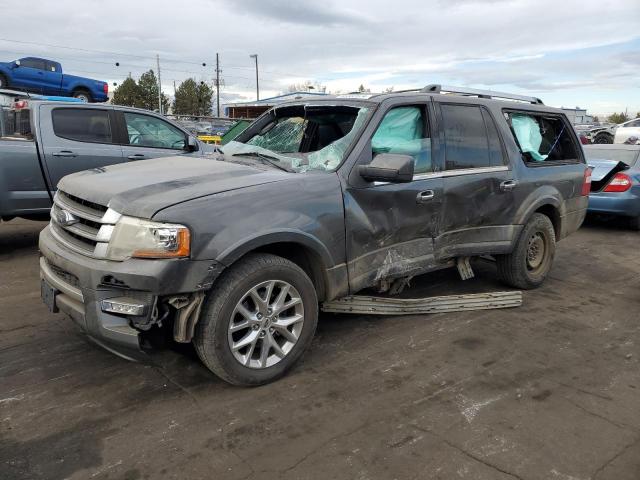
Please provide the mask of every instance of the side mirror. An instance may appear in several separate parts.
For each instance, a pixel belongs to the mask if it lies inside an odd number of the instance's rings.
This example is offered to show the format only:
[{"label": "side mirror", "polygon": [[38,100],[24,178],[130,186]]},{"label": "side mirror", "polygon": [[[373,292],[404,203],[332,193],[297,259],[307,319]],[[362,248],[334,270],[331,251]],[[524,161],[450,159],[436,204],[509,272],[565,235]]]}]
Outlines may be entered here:
[{"label": "side mirror", "polygon": [[194,152],[199,150],[199,144],[195,137],[191,136],[188,136],[186,150],[190,152]]},{"label": "side mirror", "polygon": [[13,68],[18,68],[21,64],[20,60],[17,60],[13,62]]},{"label": "side mirror", "polygon": [[414,160],[412,156],[400,154],[381,153],[375,156],[369,165],[359,165],[359,175],[368,181],[379,181],[397,183],[402,183],[411,182],[413,178],[414,168]]}]

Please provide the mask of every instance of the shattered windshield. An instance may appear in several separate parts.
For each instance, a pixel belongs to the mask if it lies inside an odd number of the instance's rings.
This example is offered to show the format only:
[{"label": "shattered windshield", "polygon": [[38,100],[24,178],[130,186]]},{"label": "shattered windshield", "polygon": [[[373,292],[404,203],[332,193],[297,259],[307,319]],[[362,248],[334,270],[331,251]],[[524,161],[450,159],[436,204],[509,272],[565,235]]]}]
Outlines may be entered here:
[{"label": "shattered windshield", "polygon": [[297,105],[272,110],[269,116],[248,129],[235,140],[228,143],[222,149],[226,159],[237,156],[253,157],[287,171],[302,172],[313,170],[333,171],[341,164],[347,150],[366,121],[369,109],[365,107],[341,106],[309,106]]}]

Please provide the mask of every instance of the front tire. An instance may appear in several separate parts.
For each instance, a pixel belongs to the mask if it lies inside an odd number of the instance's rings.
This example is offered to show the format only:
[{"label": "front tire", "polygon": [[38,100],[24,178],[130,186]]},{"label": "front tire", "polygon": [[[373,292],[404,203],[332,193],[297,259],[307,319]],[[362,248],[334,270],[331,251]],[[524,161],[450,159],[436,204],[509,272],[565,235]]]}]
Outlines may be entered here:
[{"label": "front tire", "polygon": [[8,87],[9,85],[7,80],[5,76],[1,74],[0,75],[0,89],[3,89]]},{"label": "front tire", "polygon": [[505,255],[496,256],[498,275],[503,282],[510,286],[522,289],[531,289],[539,287],[545,280],[551,268],[555,254],[556,239],[553,224],[547,216],[536,212],[525,226],[512,253]]},{"label": "front tire", "polygon": [[255,386],[271,382],[283,376],[297,361],[310,344],[316,329],[318,314],[318,302],[314,285],[304,271],[291,261],[271,254],[249,254],[223,273],[208,297],[196,328],[194,345],[201,360],[211,371],[224,380],[234,385]]},{"label": "front tire", "polygon": [[606,132],[601,132],[596,135],[594,139],[594,144],[612,144],[614,143],[614,139],[612,135]]}]

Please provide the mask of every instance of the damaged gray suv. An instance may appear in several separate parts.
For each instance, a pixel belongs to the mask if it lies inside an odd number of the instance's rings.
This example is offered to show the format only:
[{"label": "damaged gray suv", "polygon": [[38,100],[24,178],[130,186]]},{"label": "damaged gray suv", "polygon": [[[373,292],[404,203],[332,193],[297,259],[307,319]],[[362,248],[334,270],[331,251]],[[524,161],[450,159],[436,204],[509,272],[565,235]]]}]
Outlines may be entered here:
[{"label": "damaged gray suv", "polygon": [[332,97],[281,104],[262,115],[234,141],[222,147],[216,159],[173,157],[97,168],[64,177],[59,184],[49,224],[40,235],[42,298],[51,310],[67,313],[96,343],[127,358],[135,358],[168,331],[175,342],[192,342],[203,363],[216,375],[236,385],[258,385],[277,379],[293,366],[313,340],[320,304],[369,288],[388,292],[415,275],[452,266],[476,256],[495,256],[498,276],[508,285],[526,290],[541,285],[551,268],[557,241],[581,227],[588,201],[590,177],[578,139],[564,114],[531,97],[431,85],[419,90],[371,96]]}]

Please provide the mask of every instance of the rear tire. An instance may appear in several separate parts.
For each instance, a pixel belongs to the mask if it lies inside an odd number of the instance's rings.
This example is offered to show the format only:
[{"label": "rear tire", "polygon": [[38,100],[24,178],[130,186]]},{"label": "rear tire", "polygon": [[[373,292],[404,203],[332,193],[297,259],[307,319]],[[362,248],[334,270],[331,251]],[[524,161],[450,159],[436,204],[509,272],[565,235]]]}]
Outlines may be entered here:
[{"label": "rear tire", "polygon": [[91,103],[92,101],[92,97],[90,93],[86,90],[82,89],[81,90],[77,90],[73,92],[72,96],[75,98],[79,99],[87,103]]},{"label": "rear tire", "polygon": [[553,224],[547,216],[536,212],[526,224],[520,236],[512,253],[505,255],[497,255],[496,260],[499,278],[508,285],[522,289],[531,289],[539,287],[543,283],[551,268],[555,254],[555,246],[556,242]]},{"label": "rear tire", "polygon": [[[314,285],[304,271],[291,261],[271,254],[249,254],[223,273],[210,293],[203,308],[196,330],[193,342],[200,359],[217,376],[233,385],[256,386],[271,382],[281,377],[294,365],[309,346],[315,333],[318,315],[318,302]],[[284,290],[282,301],[277,301]],[[283,304],[293,306],[281,309]]]},{"label": "rear tire", "polygon": [[640,216],[636,216],[638,217],[634,217],[630,218],[630,227],[631,229],[636,231],[640,231]]}]

